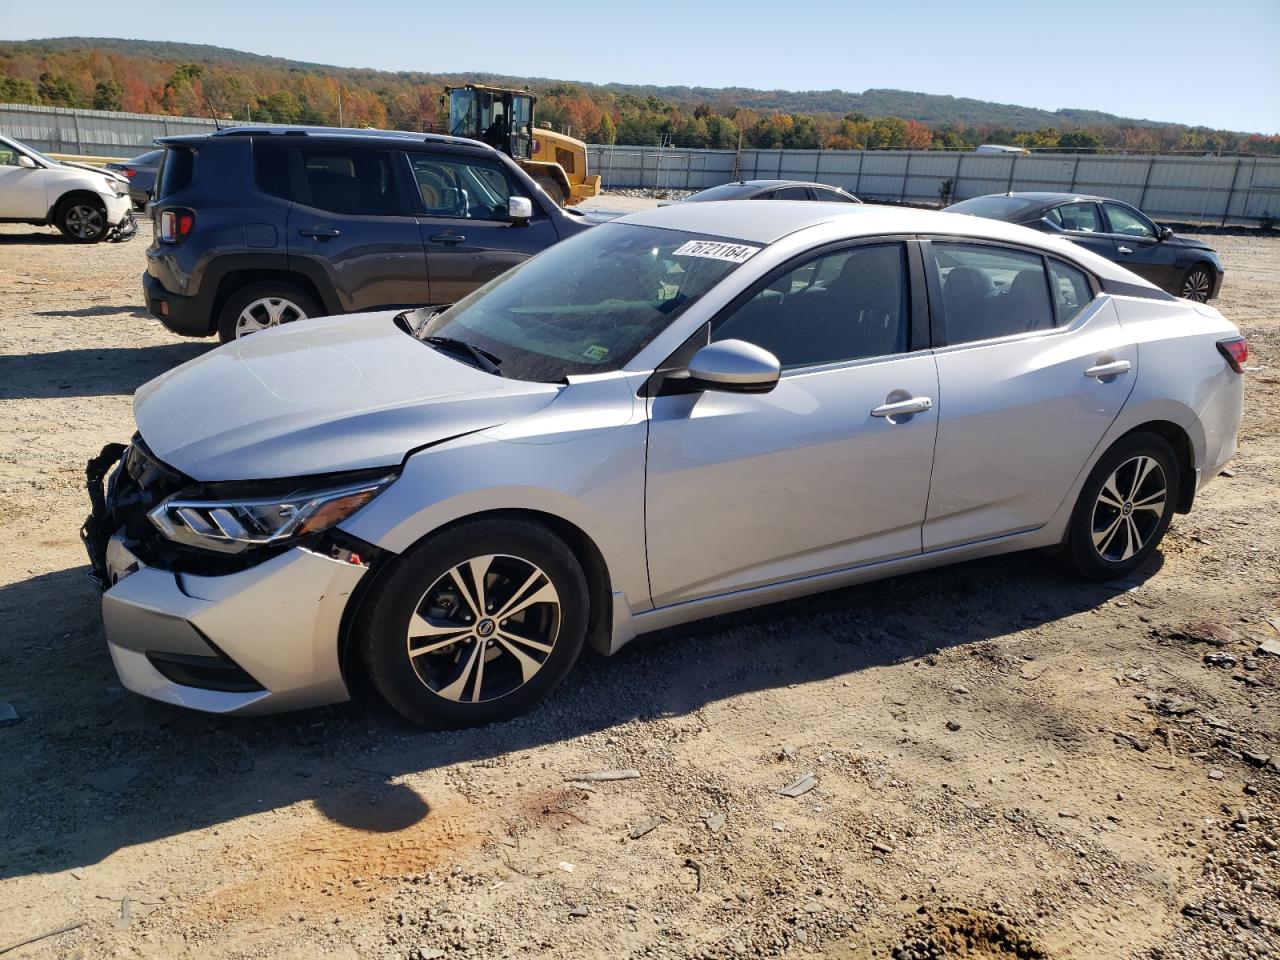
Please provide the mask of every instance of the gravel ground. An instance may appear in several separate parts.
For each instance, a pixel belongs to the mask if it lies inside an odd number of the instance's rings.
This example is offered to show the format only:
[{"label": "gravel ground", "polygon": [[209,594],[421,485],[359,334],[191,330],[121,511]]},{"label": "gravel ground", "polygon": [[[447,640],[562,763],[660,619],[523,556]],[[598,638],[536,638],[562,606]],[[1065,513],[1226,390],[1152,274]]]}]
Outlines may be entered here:
[{"label": "gravel ground", "polygon": [[[0,722],[0,953],[16,941],[77,925],[13,951],[15,958],[311,958],[820,956],[834,958],[1177,958],[1274,956],[1280,943],[1279,658],[1257,650],[1280,639],[1279,575],[1280,237],[1213,236],[1229,270],[1220,308],[1251,336],[1247,413],[1234,475],[1211,484],[1133,590],[1072,581],[1036,555],[980,561],[724,617],[641,640],[610,660],[587,655],[561,690],[533,716],[482,730],[428,735],[408,728],[371,700],[276,718],[222,720],[152,703],[120,690],[104,648],[96,597],[75,532],[87,509],[82,464],[106,442],[131,435],[130,395],[139,384],[210,346],[172,337],[139,310],[145,234],[124,245],[69,246],[48,230],[3,225],[0,239],[0,515],[0,698],[16,707],[18,723]],[[816,786],[793,799],[778,792],[810,772]],[[635,769],[633,779],[590,781],[583,773]]]}]

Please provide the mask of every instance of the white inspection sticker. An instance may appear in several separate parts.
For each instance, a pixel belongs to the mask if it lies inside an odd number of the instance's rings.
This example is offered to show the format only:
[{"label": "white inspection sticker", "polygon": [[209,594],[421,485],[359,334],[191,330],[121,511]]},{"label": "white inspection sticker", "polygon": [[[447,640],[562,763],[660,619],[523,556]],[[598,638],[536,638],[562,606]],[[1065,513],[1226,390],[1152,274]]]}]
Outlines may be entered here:
[{"label": "white inspection sticker", "polygon": [[673,256],[687,256],[707,258],[739,263],[744,262],[761,249],[760,247],[717,241],[689,241],[673,251]]}]

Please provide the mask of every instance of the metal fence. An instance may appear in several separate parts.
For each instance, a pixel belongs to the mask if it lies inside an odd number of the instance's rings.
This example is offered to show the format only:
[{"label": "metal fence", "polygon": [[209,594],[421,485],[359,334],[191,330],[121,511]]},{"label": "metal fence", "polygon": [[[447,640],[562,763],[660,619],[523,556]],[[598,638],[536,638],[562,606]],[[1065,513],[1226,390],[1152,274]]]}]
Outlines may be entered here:
[{"label": "metal fence", "polygon": [[1033,154],[1029,155],[931,151],[705,150],[596,146],[589,147],[589,169],[602,175],[605,189],[635,188],[697,190],[738,179],[792,179],[817,181],[842,187],[865,200],[913,203],[939,203],[948,184],[953,201],[995,192],[1038,190],[1099,194],[1131,203],[1157,218],[1204,223],[1256,224],[1265,217],[1280,219],[1280,158],[1144,155]]},{"label": "metal fence", "polygon": [[[1280,218],[1280,157],[1239,157],[1057,154],[1012,155],[927,151],[710,150],[590,145],[589,169],[602,175],[605,188],[642,188],[696,190],[737,179],[771,178],[813,180],[840,186],[867,200],[938,204],[949,180],[953,200],[1012,190],[1045,190],[1102,194],[1129,202],[1158,218],[1203,223],[1257,224],[1265,217]],[[211,131],[216,124],[210,119],[0,104],[0,131],[48,152],[126,157],[152,148],[155,137]]]}]

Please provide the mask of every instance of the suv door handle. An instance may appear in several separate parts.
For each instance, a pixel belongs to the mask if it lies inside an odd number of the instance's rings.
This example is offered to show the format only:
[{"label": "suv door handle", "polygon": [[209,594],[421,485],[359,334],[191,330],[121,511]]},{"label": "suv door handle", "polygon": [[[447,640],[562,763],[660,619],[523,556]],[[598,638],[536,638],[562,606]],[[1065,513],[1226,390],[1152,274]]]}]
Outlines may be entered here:
[{"label": "suv door handle", "polygon": [[1119,253],[1124,254],[1129,254],[1133,252],[1131,248],[1122,245],[1117,248]]},{"label": "suv door handle", "polygon": [[318,239],[325,240],[340,236],[340,231],[336,228],[315,226],[301,229],[298,232],[303,236],[313,237]]},{"label": "suv door handle", "polygon": [[900,401],[884,404],[873,408],[870,412],[871,416],[885,418],[890,418],[909,415],[929,411],[933,405],[930,397],[916,397]]},{"label": "suv door handle", "polygon": [[1100,363],[1090,367],[1083,374],[1088,377],[1100,380],[1117,377],[1130,371],[1132,363],[1128,360],[1118,360],[1109,362]]},{"label": "suv door handle", "polygon": [[429,236],[430,242],[441,243],[448,245],[455,245],[465,241],[466,237],[462,235],[452,234],[438,234]]}]

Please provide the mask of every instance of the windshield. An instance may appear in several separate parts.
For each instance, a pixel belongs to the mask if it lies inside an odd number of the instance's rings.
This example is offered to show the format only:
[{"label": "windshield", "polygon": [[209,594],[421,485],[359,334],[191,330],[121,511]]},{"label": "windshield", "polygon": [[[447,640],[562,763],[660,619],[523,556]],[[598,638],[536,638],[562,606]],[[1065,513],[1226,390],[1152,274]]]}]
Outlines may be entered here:
[{"label": "windshield", "polygon": [[1035,208],[1041,201],[1009,196],[984,196],[963,201],[948,207],[947,212],[966,214],[991,219],[1012,221]]},{"label": "windshield", "polygon": [[16,140],[12,140],[8,138],[0,138],[0,145],[9,145],[19,152],[24,152],[32,157],[37,159],[50,166],[55,166],[60,165],[59,162],[26,144]]},{"label": "windshield", "polygon": [[760,248],[715,237],[638,225],[613,223],[601,225],[554,246],[489,283],[450,308],[429,317],[414,330],[418,338],[445,337],[469,343],[496,359],[503,377],[552,383],[569,375],[607,372],[619,369],[679,315]]}]

